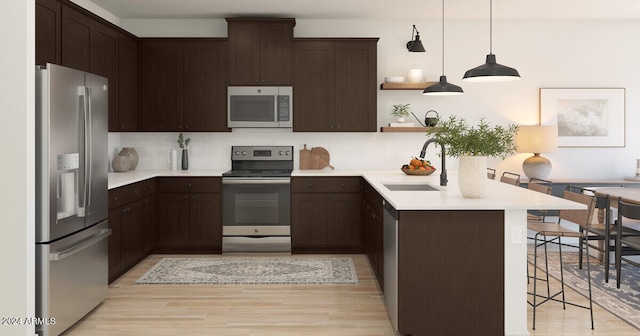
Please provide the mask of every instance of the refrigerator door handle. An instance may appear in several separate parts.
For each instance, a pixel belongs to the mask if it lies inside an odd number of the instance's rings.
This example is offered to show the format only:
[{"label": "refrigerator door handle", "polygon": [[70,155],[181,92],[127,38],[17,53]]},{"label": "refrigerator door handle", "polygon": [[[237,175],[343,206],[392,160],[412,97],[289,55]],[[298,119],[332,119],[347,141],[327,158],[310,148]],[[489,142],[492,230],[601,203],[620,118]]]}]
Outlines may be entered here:
[{"label": "refrigerator door handle", "polygon": [[86,217],[89,213],[90,183],[91,171],[90,167],[91,163],[90,150],[90,110],[91,106],[90,101],[90,93],[89,88],[85,86],[81,86],[78,90],[78,94],[81,100],[80,106],[81,110],[79,113],[82,119],[82,127],[80,136],[82,159],[81,179],[80,180],[79,194],[78,217]]},{"label": "refrigerator door handle", "polygon": [[92,134],[93,122],[92,97],[92,89],[87,86],[87,104],[85,130],[86,137],[85,138],[85,156],[86,160],[85,169],[85,182],[86,196],[85,215],[91,215],[91,201],[93,178],[92,174],[93,170],[93,132]]},{"label": "refrigerator door handle", "polygon": [[62,260],[87,248],[107,238],[111,235],[112,229],[104,229],[99,231],[99,232],[64,250],[50,253],[49,258],[52,261],[57,261]]}]

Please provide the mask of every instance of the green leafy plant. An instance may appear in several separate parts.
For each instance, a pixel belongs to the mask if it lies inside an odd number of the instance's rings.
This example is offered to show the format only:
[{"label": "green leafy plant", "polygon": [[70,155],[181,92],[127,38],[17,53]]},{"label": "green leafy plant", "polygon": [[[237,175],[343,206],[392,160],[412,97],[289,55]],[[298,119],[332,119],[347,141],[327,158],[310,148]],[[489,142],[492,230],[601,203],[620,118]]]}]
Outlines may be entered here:
[{"label": "green leafy plant", "polygon": [[514,124],[510,124],[506,127],[498,125],[491,127],[483,117],[476,126],[472,126],[468,125],[465,119],[454,116],[450,116],[447,120],[439,118],[436,125],[425,132],[437,139],[439,143],[445,146],[445,154],[452,157],[467,156],[478,156],[499,157],[504,158],[516,152],[515,138],[518,130],[518,126]]},{"label": "green leafy plant", "polygon": [[392,116],[397,117],[404,117],[409,116],[409,112],[408,112],[410,104],[395,104],[397,105],[393,105],[393,109],[391,112]]},{"label": "green leafy plant", "polygon": [[178,137],[177,142],[179,145],[181,149],[186,149],[188,146],[190,142],[190,138],[188,138],[184,139],[183,133],[181,132]]}]

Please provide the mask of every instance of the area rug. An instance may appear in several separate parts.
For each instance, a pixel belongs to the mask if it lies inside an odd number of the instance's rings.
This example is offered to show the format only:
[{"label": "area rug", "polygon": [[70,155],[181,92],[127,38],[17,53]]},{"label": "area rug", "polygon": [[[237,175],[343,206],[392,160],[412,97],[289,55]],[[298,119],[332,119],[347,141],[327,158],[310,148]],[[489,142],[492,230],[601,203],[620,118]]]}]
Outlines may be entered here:
[{"label": "area rug", "polygon": [[216,258],[163,258],[140,278],[134,284],[354,284],[358,283],[358,278],[351,258],[282,257],[220,257]]},{"label": "area rug", "polygon": [[[616,288],[615,266],[611,265],[609,280],[607,284],[604,279],[604,266],[597,263],[596,258],[591,258],[592,299],[594,303],[629,323],[640,331],[640,268],[626,264],[622,264],[622,281],[620,290]],[[579,269],[578,252],[563,252],[563,263],[565,284],[582,295],[588,298],[588,285],[586,275],[587,269],[584,263],[583,269]],[[558,252],[549,252],[549,274],[555,278],[560,280],[559,257]],[[544,271],[544,259],[539,259],[538,267]],[[529,253],[529,262],[533,265],[533,255]]]}]

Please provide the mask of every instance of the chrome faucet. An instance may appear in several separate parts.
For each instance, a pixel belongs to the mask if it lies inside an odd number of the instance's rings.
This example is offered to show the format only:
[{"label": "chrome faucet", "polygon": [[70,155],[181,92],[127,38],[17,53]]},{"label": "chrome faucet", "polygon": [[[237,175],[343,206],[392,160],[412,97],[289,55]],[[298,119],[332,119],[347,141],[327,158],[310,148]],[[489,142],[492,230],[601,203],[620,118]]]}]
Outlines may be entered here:
[{"label": "chrome faucet", "polygon": [[445,159],[446,157],[445,146],[438,142],[437,138],[433,138],[428,140],[424,143],[424,144],[422,149],[420,153],[420,159],[424,159],[424,157],[426,153],[427,147],[432,143],[437,143],[441,148],[441,164],[440,185],[443,186],[447,186],[448,179],[447,178],[446,163]]}]

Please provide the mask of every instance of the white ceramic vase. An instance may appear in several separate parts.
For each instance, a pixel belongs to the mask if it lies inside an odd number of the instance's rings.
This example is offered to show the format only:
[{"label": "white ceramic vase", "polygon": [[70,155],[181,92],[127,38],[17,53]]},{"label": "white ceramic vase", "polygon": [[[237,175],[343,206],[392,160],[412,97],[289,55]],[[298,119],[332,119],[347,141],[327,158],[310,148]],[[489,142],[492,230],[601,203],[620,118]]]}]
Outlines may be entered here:
[{"label": "white ceramic vase", "polygon": [[458,179],[460,192],[464,198],[484,198],[486,180],[487,180],[486,170],[487,156],[460,156],[459,160]]},{"label": "white ceramic vase", "polygon": [[414,83],[419,83],[423,81],[423,70],[421,69],[410,69],[408,74],[408,78],[409,82]]}]

